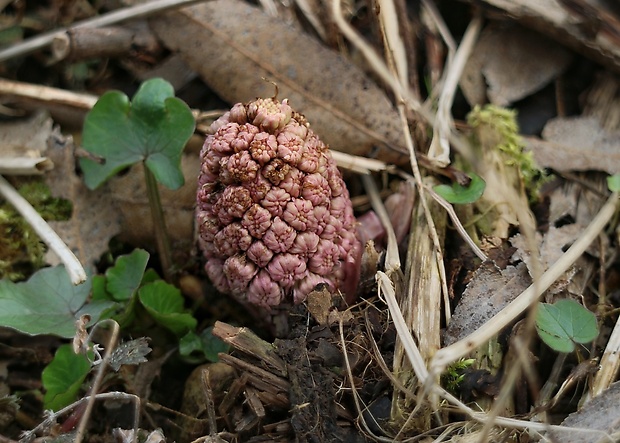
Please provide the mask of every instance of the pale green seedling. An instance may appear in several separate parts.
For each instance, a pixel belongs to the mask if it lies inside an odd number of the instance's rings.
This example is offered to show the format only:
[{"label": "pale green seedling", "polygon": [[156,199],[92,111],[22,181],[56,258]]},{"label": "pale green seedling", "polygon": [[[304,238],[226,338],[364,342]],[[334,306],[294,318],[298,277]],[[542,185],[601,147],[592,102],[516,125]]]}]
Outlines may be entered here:
[{"label": "pale green seedling", "polygon": [[457,204],[466,204],[475,202],[483,195],[486,185],[485,181],[479,176],[473,173],[470,173],[471,181],[468,186],[463,186],[456,182],[451,185],[438,185],[434,187],[434,191],[450,203]]}]

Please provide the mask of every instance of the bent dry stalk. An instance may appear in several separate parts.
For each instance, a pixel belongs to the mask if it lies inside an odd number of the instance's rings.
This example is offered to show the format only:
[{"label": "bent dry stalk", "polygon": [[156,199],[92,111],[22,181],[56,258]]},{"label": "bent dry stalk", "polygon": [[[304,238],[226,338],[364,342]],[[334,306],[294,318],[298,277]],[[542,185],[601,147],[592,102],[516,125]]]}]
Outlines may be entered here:
[{"label": "bent dry stalk", "polygon": [[207,261],[205,267],[207,274],[218,290],[259,306],[269,308],[291,299],[295,303],[301,303],[318,283],[326,283],[332,289],[341,289],[349,302],[355,299],[362,249],[356,234],[356,223],[348,191],[327,147],[310,128],[306,118],[291,109],[286,99],[280,103],[274,99],[258,99],[247,104],[237,104],[211,126],[215,134],[208,136],[201,152],[202,165],[198,181],[197,206],[197,220],[200,246]]}]

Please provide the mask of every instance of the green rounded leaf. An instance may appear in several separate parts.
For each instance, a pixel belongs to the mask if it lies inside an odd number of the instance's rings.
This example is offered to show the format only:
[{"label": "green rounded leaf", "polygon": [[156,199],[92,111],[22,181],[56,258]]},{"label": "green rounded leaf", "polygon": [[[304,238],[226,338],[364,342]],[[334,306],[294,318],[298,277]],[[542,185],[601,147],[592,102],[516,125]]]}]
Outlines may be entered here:
[{"label": "green rounded leaf", "polygon": [[183,185],[184,180],[180,167],[182,150],[194,131],[195,122],[190,109],[184,102],[174,97],[174,91],[171,85],[163,79],[155,78],[143,83],[130,103],[126,95],[117,91],[108,92],[101,97],[86,117],[83,130],[83,145],[86,150],[104,159],[103,164],[90,159],[79,159],[86,185],[91,189],[96,188],[109,178],[125,168],[141,161],[151,170],[157,180],[169,189],[176,189]]},{"label": "green rounded leaf", "polygon": [[475,202],[481,197],[484,192],[486,185],[485,181],[479,176],[473,173],[470,173],[471,181],[469,186],[465,187],[455,182],[451,186],[445,185],[438,185],[433,188],[435,192],[445,199],[447,201],[454,204],[466,204]]},{"label": "green rounded leaf", "polygon": [[84,313],[91,316],[90,324],[96,322],[103,311],[114,305],[110,301],[96,301],[85,304],[91,289],[91,279],[77,286],[73,285],[64,267],[58,266],[39,270],[26,282],[16,284],[7,280],[0,280],[0,326],[9,327],[30,335],[45,334],[52,334],[67,338],[71,338],[75,333],[75,323]]},{"label": "green rounded leaf", "polygon": [[74,353],[71,345],[66,344],[59,347],[55,354],[54,358],[46,368],[42,371],[42,384],[46,391],[44,397],[44,408],[57,411],[70,404],[76,400],[80,388],[91,368],[91,364],[85,355]]},{"label": "green rounded leaf", "polygon": [[149,253],[141,249],[136,249],[131,254],[118,257],[113,267],[106,270],[106,276],[107,280],[106,289],[113,299],[117,301],[129,300],[141,284],[149,257]]},{"label": "green rounded leaf", "polygon": [[178,336],[182,336],[191,330],[195,329],[197,325],[197,320],[184,309],[184,301],[179,289],[163,281],[156,281],[147,284],[140,288],[138,294],[141,303],[153,318],[156,322],[170,330]]},{"label": "green rounded leaf", "polygon": [[575,347],[575,343],[588,343],[597,337],[599,331],[595,315],[576,301],[568,299],[558,300],[555,304],[540,303],[537,313],[536,320],[536,328],[539,335],[544,342],[553,349],[559,352],[572,352]]},{"label": "green rounded leaf", "polygon": [[616,175],[609,176],[608,175],[607,180],[608,188],[613,192],[620,192],[620,174],[614,174]]},{"label": "green rounded leaf", "polygon": [[179,351],[180,355],[193,364],[197,364],[207,360],[214,362],[219,362],[218,354],[224,352],[228,352],[230,346],[219,338],[213,335],[213,327],[208,327],[199,334],[191,331],[184,336],[179,340]]}]

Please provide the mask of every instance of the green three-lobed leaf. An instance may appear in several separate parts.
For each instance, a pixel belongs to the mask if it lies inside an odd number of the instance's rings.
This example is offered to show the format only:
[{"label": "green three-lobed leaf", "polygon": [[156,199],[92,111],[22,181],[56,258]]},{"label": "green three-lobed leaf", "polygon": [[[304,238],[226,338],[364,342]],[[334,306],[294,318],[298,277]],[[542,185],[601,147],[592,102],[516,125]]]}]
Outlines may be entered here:
[{"label": "green three-lobed leaf", "polygon": [[130,103],[126,94],[116,91],[108,92],[101,97],[86,117],[83,132],[83,146],[88,151],[104,159],[103,164],[90,159],[80,159],[80,165],[84,173],[85,184],[93,190],[121,170],[138,162],[144,162],[154,175],[158,182],[171,189],[176,189],[183,185],[184,180],[180,168],[181,152],[194,131],[194,119],[190,110],[184,102],[174,97],[174,91],[171,85],[163,79],[152,79],[143,83]]}]

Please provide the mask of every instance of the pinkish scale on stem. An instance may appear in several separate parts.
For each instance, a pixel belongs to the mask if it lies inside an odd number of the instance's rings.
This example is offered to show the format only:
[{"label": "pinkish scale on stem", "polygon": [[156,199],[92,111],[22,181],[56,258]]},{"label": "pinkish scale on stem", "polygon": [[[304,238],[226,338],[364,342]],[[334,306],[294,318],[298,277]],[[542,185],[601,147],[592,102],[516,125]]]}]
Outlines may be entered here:
[{"label": "pinkish scale on stem", "polygon": [[205,267],[207,274],[217,289],[253,304],[268,308],[286,301],[301,303],[317,284],[324,283],[333,289],[343,290],[349,303],[355,299],[362,248],[356,232],[356,224],[348,192],[326,146],[310,128],[305,118],[291,109],[286,100],[279,102],[274,99],[258,99],[248,104],[237,104],[211,126],[215,134],[207,137],[201,153],[202,164],[197,195],[197,218],[201,248],[207,260]]}]

